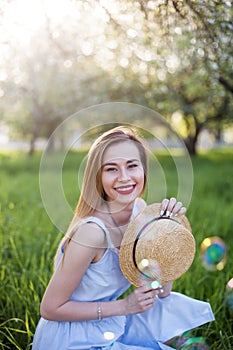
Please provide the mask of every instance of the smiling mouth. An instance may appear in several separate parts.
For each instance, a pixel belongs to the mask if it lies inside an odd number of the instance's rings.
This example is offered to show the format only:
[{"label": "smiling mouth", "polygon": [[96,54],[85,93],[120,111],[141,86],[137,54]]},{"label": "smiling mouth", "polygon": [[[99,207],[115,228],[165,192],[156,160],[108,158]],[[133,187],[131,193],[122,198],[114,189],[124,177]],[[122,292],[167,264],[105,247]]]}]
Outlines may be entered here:
[{"label": "smiling mouth", "polygon": [[129,193],[133,191],[136,185],[126,185],[128,186],[123,186],[117,187],[114,189],[118,192],[123,193]]}]

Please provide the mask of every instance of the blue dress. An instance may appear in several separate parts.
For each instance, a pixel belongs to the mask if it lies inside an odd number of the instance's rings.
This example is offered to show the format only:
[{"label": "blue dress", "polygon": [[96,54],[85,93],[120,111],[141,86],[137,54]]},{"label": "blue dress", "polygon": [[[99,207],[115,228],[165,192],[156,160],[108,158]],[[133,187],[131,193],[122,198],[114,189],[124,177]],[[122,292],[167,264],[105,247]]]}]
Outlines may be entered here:
[{"label": "blue dress", "polygon": [[[171,292],[171,294],[165,298],[158,298],[151,309],[142,313],[125,316],[113,316],[100,320],[78,321],[74,322],[62,321],[52,321],[41,318],[38,324],[33,341],[32,350],[137,350],[174,349],[163,343],[168,340],[198,326],[214,320],[214,317],[209,303],[197,300],[175,292]],[[114,300],[121,296],[130,286],[129,282],[125,278],[120,270],[119,263],[118,249],[113,247],[111,242],[109,233],[104,224],[101,220],[95,217],[88,217],[81,222],[94,222],[100,226],[105,232],[108,243],[108,247],[102,257],[98,262],[90,264],[80,283],[71,296],[71,300],[95,302],[100,301],[109,301]],[[58,260],[58,264],[61,259],[63,252],[61,251]]]}]

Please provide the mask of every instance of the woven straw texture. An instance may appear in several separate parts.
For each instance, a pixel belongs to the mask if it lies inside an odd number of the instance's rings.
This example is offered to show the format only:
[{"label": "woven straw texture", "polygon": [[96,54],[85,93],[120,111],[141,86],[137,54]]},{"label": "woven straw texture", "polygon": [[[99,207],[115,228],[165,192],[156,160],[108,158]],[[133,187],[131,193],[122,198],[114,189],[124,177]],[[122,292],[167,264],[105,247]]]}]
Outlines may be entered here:
[{"label": "woven straw texture", "polygon": [[[152,219],[160,216],[160,204],[156,203],[148,206],[131,221],[124,235],[121,245],[119,257],[121,270],[124,275],[131,283],[137,287],[141,286],[145,280],[154,281],[158,281],[162,285],[170,281],[174,281],[187,271],[193,261],[195,253],[195,241],[191,232],[191,228],[188,220],[186,216],[182,215],[174,218],[176,221],[168,219],[162,219],[154,222],[146,227],[139,238],[135,252],[135,259],[139,270],[135,265],[133,259],[133,250],[135,239],[142,228]],[[140,271],[143,271],[147,277],[143,276]],[[141,264],[146,261],[147,267]]]}]

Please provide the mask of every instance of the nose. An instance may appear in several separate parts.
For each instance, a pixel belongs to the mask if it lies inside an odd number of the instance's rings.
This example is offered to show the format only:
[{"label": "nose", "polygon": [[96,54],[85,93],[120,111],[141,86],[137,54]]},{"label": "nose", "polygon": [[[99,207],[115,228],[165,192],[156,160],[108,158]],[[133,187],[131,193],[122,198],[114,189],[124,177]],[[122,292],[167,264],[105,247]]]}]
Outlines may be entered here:
[{"label": "nose", "polygon": [[126,182],[130,180],[130,179],[127,169],[124,167],[122,167],[119,175],[118,180],[121,182]]}]

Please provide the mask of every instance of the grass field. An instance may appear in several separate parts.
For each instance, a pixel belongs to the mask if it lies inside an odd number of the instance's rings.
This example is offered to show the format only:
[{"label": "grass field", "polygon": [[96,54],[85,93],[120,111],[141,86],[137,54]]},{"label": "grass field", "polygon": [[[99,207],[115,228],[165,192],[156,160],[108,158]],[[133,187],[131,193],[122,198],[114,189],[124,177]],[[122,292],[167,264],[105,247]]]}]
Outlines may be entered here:
[{"label": "grass field", "polygon": [[[41,200],[39,185],[39,172],[40,154],[30,158],[23,154],[17,153],[1,153],[0,158],[0,274],[0,349],[17,349],[24,350],[29,349],[39,317],[39,306],[42,296],[52,272],[54,255],[59,241],[62,235],[52,223],[47,215]],[[203,326],[192,332],[191,336],[201,336],[205,338],[211,350],[228,350],[233,349],[233,308],[226,304],[226,284],[233,275],[233,199],[233,149],[224,151],[211,151],[192,159],[194,174],[194,187],[192,199],[187,214],[190,220],[197,246],[197,250],[194,262],[188,272],[174,283],[174,290],[184,293],[192,297],[210,302],[217,321]],[[208,271],[202,264],[200,253],[200,244],[203,239],[210,236],[220,236],[227,244],[227,260],[223,271]],[[71,154],[67,163],[63,176],[65,192],[72,206],[76,204],[78,193],[74,194],[73,188],[74,178],[74,168],[82,158],[84,154]],[[160,162],[167,165],[168,178],[170,166],[165,156],[161,156]],[[173,194],[172,185],[168,185],[169,195]]]}]

